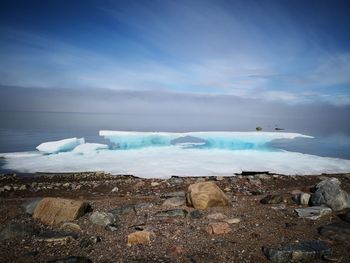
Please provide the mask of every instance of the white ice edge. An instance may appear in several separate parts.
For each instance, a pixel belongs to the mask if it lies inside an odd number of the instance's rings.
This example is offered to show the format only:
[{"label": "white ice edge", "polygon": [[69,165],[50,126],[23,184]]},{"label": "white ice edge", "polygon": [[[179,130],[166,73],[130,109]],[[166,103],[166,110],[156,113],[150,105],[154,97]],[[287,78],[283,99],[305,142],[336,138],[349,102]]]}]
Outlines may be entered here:
[{"label": "white ice edge", "polygon": [[240,173],[243,171],[267,171],[274,173],[288,175],[309,175],[327,173],[350,173],[350,160],[346,160],[335,158],[321,157],[313,155],[284,151],[272,151],[238,150],[234,151],[218,149],[183,149],[180,147],[170,146],[168,147],[152,147],[133,150],[120,151],[110,150],[97,151],[82,155],[71,152],[65,152],[53,155],[21,153],[2,154],[6,159],[4,169],[10,169],[22,172],[73,172],[96,171],[104,171],[115,175],[122,174],[130,174],[144,178],[168,178],[172,176],[231,176],[236,173]]}]

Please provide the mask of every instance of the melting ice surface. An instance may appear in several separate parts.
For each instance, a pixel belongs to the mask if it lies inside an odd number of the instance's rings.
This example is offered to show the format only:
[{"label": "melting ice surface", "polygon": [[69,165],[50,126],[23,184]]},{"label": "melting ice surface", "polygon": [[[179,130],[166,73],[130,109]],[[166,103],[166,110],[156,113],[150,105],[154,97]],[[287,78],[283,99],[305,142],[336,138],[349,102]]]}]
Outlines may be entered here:
[{"label": "melting ice surface", "polygon": [[[178,133],[100,131],[100,135],[109,140],[112,145],[108,146],[103,144],[87,143],[80,139],[75,138],[41,144],[45,146],[37,149],[46,151],[40,152],[28,152],[5,154],[0,154],[7,161],[3,169],[11,169],[23,172],[64,172],[103,171],[115,174],[129,174],[146,178],[166,178],[174,175],[179,176],[204,176],[219,175],[228,176],[245,171],[267,171],[286,175],[299,174],[343,173],[350,172],[350,160],[322,157],[294,152],[283,151],[270,146],[269,142],[278,139],[293,139],[299,137],[310,139],[313,137],[295,133],[273,132],[200,132]],[[191,143],[177,143],[179,139],[188,137],[197,138],[201,142]],[[71,146],[73,140],[78,140],[77,146]]]}]

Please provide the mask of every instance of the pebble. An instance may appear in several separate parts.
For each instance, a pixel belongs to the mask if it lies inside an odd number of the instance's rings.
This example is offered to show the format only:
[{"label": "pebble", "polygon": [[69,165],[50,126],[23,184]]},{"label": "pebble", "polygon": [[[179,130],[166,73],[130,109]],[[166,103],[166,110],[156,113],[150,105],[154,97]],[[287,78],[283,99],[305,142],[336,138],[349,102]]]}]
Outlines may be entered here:
[{"label": "pebble", "polygon": [[155,234],[154,233],[149,231],[137,231],[128,235],[128,238],[127,245],[130,246],[137,244],[150,245],[151,241],[151,236]]},{"label": "pebble", "polygon": [[212,214],[210,214],[206,217],[210,220],[222,220],[227,219],[227,216],[221,213],[216,213]]},{"label": "pebble", "polygon": [[240,223],[241,220],[238,218],[232,218],[230,219],[226,219],[225,222],[227,222],[229,224],[235,224]]},{"label": "pebble", "polygon": [[111,191],[112,193],[120,191],[119,190],[119,188],[118,187],[114,187]]},{"label": "pebble", "polygon": [[163,206],[175,207],[182,206],[186,204],[186,198],[184,197],[173,197],[171,198],[170,198],[164,201]]},{"label": "pebble", "polygon": [[9,185],[6,185],[2,188],[6,191],[11,191],[12,189],[13,188]]},{"label": "pebble", "polygon": [[231,230],[231,229],[228,223],[211,223],[207,226],[206,231],[210,234],[215,234],[220,235],[229,233]]}]

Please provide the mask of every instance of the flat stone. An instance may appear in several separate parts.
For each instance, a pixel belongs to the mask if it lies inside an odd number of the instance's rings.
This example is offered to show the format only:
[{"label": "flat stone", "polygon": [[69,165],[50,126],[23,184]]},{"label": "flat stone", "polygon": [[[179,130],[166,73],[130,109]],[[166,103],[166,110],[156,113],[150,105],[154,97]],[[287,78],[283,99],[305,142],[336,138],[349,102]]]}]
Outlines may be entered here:
[{"label": "flat stone", "polygon": [[205,209],[210,207],[225,206],[229,205],[229,201],[224,192],[213,182],[199,182],[189,186],[187,194],[187,201],[189,205],[197,209]]},{"label": "flat stone", "polygon": [[108,212],[116,216],[119,216],[129,214],[136,214],[136,207],[138,207],[134,204],[127,204],[113,209]]},{"label": "flat stone", "polygon": [[147,231],[137,231],[128,235],[128,238],[127,245],[130,246],[137,244],[148,245],[150,245],[151,241],[151,236],[154,235],[153,232]]},{"label": "flat stone", "polygon": [[231,229],[228,223],[211,223],[207,226],[206,231],[210,234],[212,234],[221,235],[229,233],[231,230]]},{"label": "flat stone", "polygon": [[330,239],[342,242],[350,242],[350,224],[346,222],[341,222],[337,223],[333,223],[323,226],[319,228],[319,232],[321,235],[326,237]]},{"label": "flat stone", "polygon": [[293,244],[286,244],[276,248],[263,247],[263,252],[266,257],[273,262],[278,263],[301,262],[307,262],[322,258],[325,255],[331,254],[331,249],[324,241],[314,240],[310,241],[304,241],[299,243]]},{"label": "flat stone", "polygon": [[315,206],[311,207],[295,209],[299,217],[304,218],[315,220],[325,215],[332,213],[332,209],[328,208],[329,207],[318,206]]},{"label": "flat stone", "polygon": [[338,179],[333,177],[334,178],[328,178],[322,181],[315,186],[316,191],[311,197],[311,204],[316,206],[320,205],[324,205],[329,207],[335,211],[339,211],[350,207],[350,195],[340,187],[341,183]]},{"label": "flat stone", "polygon": [[227,219],[227,216],[221,213],[216,213],[212,214],[210,214],[206,217],[210,220],[222,220]]},{"label": "flat stone", "polygon": [[24,202],[21,206],[24,210],[26,213],[31,215],[33,214],[35,209],[38,204],[42,199],[43,198],[38,198]]},{"label": "flat stone", "polygon": [[183,195],[183,197],[173,197],[168,199],[164,201],[163,206],[173,207],[182,206],[186,204],[186,199]]},{"label": "flat stone", "polygon": [[236,224],[240,222],[241,220],[238,218],[233,218],[229,219],[223,220],[229,224]]},{"label": "flat stone", "polygon": [[87,202],[73,200],[69,199],[55,198],[43,198],[37,205],[35,209],[33,214],[33,218],[38,219],[45,224],[52,225],[58,224],[66,221],[70,221],[74,220],[78,218],[84,214],[88,206]]},{"label": "flat stone", "polygon": [[1,229],[0,234],[0,240],[3,240],[16,238],[21,237],[19,238],[28,237],[40,233],[40,229],[32,225],[23,224],[12,222],[7,224]]},{"label": "flat stone", "polygon": [[35,239],[38,241],[41,241],[49,243],[59,244],[63,245],[71,242],[75,240],[78,236],[78,235],[71,232],[59,231],[46,231],[37,235]]},{"label": "flat stone", "polygon": [[50,261],[47,262],[49,263],[92,263],[92,262],[89,258],[77,256],[71,256],[69,257],[63,258]]},{"label": "flat stone", "polygon": [[108,225],[112,225],[116,222],[116,218],[114,214],[105,212],[103,212],[96,211],[92,213],[90,217],[90,221],[94,224],[99,225],[104,227]]},{"label": "flat stone", "polygon": [[186,217],[186,216],[188,212],[186,210],[177,208],[179,209],[174,209],[164,210],[157,213],[156,212],[156,216],[161,217],[182,217],[182,218]]}]

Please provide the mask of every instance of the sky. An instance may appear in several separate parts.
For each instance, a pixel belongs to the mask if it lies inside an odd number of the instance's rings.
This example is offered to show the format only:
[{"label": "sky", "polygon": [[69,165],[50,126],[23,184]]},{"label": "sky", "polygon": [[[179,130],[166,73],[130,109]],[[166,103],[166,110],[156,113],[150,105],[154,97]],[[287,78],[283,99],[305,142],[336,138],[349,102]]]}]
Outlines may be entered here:
[{"label": "sky", "polygon": [[239,1],[206,0],[178,1],[165,0],[135,1],[108,1],[0,0],[0,110],[126,113],[148,114],[153,117],[160,113],[168,113],[175,118],[177,113],[190,116],[209,116],[208,125],[215,124],[215,118],[254,118],[255,123],[259,117],[280,119],[285,116],[292,123],[295,118],[303,118],[305,123],[312,119],[313,123],[334,121],[350,133],[349,121],[350,105],[350,1],[333,0],[303,1],[299,0]]}]

